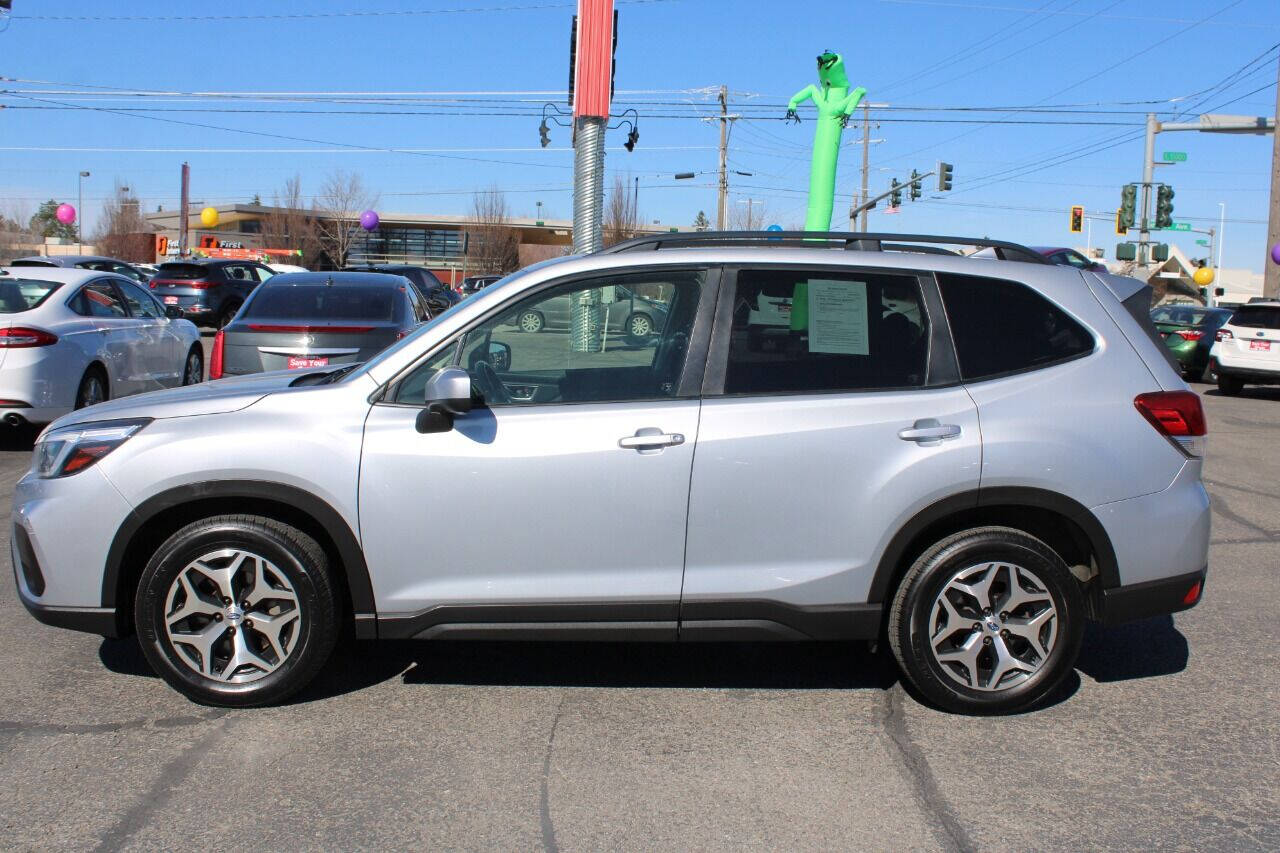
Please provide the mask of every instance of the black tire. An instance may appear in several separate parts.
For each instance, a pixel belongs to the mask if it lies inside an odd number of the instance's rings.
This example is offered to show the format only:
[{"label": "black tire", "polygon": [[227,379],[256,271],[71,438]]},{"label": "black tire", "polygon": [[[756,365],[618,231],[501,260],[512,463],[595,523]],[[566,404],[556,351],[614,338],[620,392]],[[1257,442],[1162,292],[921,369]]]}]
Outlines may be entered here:
[{"label": "black tire", "polygon": [[204,368],[203,349],[197,342],[190,350],[184,363],[182,386],[200,384],[204,379]]},{"label": "black tire", "polygon": [[[248,707],[278,703],[307,685],[327,662],[339,632],[338,607],[325,553],[316,541],[295,528],[269,518],[250,515],[222,515],[191,523],[170,536],[154,553],[142,573],[135,598],[135,617],[140,645],[150,665],[169,685],[198,703],[228,707]],[[198,671],[171,639],[164,623],[168,595],[178,576],[195,560],[222,549],[244,550],[265,559],[295,592],[300,619],[287,654],[273,671],[240,684],[209,677]],[[264,637],[249,632],[252,614],[247,607],[239,620],[217,618],[218,623],[241,624],[241,635],[258,644],[259,655],[268,652]],[[230,643],[232,638],[224,635],[217,643]],[[238,588],[236,594],[249,594]]]},{"label": "black tire", "polygon": [[[1043,542],[1021,531],[1005,527],[980,527],[951,535],[932,546],[915,561],[895,591],[889,612],[888,641],[904,676],[925,699],[948,711],[975,714],[1002,714],[1024,710],[1047,697],[1072,670],[1082,641],[1085,609],[1082,589],[1061,558]],[[963,685],[937,660],[931,647],[931,621],[935,603],[956,572],[987,562],[1009,563],[1032,572],[1056,609],[1055,635],[1050,649],[1033,674],[1010,673],[1015,683],[1003,688],[982,690]],[[1018,639],[1004,640],[996,635],[997,648],[1009,647]],[[984,617],[976,615],[975,625],[987,624]],[[983,642],[990,648],[991,639],[984,637]],[[995,621],[1009,618],[1002,612]],[[970,635],[981,633],[975,626]]]},{"label": "black tire", "polygon": [[215,328],[221,330],[232,321],[239,310],[241,303],[234,303],[223,308],[218,315],[215,321]]},{"label": "black tire", "polygon": [[530,310],[521,313],[517,320],[517,326],[521,331],[531,333],[540,333],[545,327],[545,318],[540,312]]},{"label": "black tire", "polygon": [[1217,384],[1219,391],[1223,394],[1230,396],[1234,396],[1240,394],[1244,386],[1244,382],[1238,378],[1225,375],[1219,370],[1217,377]]},{"label": "black tire", "polygon": [[110,399],[109,381],[105,371],[97,364],[89,366],[82,378],[77,390],[74,407],[77,411],[89,405]]}]

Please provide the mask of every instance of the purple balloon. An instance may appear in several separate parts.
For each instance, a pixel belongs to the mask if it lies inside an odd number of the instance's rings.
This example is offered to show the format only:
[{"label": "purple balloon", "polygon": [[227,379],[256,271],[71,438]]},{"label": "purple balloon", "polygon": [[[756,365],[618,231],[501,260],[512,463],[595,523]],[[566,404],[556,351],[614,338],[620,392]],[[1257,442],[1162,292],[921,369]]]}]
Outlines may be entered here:
[{"label": "purple balloon", "polygon": [[368,231],[375,230],[379,224],[379,216],[374,210],[366,210],[360,216],[360,224],[362,228]]},{"label": "purple balloon", "polygon": [[1274,263],[1280,264],[1280,242],[1271,248],[1270,255],[1271,258]]},{"label": "purple balloon", "polygon": [[67,203],[63,203],[58,206],[56,210],[56,217],[59,222],[63,224],[72,224],[76,219],[76,211],[75,207]]}]

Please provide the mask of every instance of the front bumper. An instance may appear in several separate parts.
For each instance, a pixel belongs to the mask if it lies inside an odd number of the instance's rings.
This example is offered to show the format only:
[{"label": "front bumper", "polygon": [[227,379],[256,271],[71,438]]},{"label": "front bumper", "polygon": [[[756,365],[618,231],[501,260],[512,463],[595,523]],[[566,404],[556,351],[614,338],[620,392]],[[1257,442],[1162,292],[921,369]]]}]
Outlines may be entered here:
[{"label": "front bumper", "polygon": [[19,596],[27,611],[41,623],[55,627],[95,634],[107,637],[120,637],[122,634],[115,608],[67,607],[44,605],[28,597],[27,592],[19,586]]},{"label": "front bumper", "polygon": [[1202,598],[1207,571],[1207,566],[1197,572],[1102,590],[1099,601],[1100,619],[1104,624],[1114,625],[1187,610],[1196,605]]}]

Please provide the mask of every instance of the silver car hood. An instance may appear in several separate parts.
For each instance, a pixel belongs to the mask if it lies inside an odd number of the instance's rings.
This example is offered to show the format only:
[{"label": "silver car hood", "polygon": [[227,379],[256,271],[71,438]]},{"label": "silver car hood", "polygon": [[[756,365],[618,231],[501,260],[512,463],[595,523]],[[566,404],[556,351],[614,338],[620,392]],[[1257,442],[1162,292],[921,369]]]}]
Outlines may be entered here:
[{"label": "silver car hood", "polygon": [[96,420],[144,417],[162,419],[226,413],[244,409],[271,393],[286,388],[300,376],[300,370],[286,370],[230,378],[188,386],[154,391],[108,401],[75,411],[56,420],[49,428],[54,428]]}]

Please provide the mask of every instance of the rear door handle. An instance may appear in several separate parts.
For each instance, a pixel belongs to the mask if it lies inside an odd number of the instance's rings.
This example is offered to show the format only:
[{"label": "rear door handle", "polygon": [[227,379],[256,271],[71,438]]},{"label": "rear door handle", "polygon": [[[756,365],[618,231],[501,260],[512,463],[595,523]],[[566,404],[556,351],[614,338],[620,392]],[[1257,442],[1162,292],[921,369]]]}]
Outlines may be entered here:
[{"label": "rear door handle", "polygon": [[913,441],[922,446],[933,446],[939,444],[944,440],[959,437],[963,431],[959,425],[951,424],[942,424],[936,419],[929,418],[917,420],[911,428],[904,428],[898,432],[898,438],[907,441]]},{"label": "rear door handle", "polygon": [[648,427],[637,430],[633,436],[624,437],[618,440],[619,447],[626,449],[634,449],[640,452],[661,450],[662,447],[682,445],[685,440],[684,434],[674,433],[665,433],[658,428]]}]

